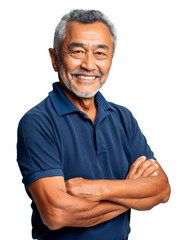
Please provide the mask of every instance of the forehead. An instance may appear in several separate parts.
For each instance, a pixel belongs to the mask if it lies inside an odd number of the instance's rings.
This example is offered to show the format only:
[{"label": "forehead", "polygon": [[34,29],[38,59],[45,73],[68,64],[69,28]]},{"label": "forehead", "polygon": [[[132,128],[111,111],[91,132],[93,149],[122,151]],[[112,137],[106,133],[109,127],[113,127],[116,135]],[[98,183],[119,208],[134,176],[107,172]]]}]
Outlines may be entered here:
[{"label": "forehead", "polygon": [[100,22],[89,23],[87,24],[76,22],[70,22],[67,24],[66,31],[66,36],[64,40],[67,44],[71,44],[71,42],[75,42],[86,43],[90,41],[91,41],[96,44],[105,44],[109,46],[111,49],[113,46],[113,44],[110,31],[109,29],[104,23]]}]

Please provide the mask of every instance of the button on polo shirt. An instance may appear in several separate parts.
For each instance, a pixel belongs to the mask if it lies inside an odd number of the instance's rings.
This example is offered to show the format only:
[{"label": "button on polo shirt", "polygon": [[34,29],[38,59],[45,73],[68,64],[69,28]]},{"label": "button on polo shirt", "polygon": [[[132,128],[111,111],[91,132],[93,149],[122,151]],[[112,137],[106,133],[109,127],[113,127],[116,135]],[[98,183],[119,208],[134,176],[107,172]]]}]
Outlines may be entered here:
[{"label": "button on polo shirt", "polygon": [[[39,104],[26,113],[20,121],[18,129],[17,159],[23,178],[23,182],[28,194],[31,199],[31,195],[28,190],[28,186],[37,179],[52,176],[64,176],[65,181],[71,178],[78,177],[82,177],[88,179],[115,179],[124,180],[132,163],[139,157],[143,155],[147,156],[147,159],[151,158],[155,159],[149,146],[136,121],[129,110],[121,106],[106,101],[100,92],[96,93],[95,100],[97,111],[96,118],[94,124],[85,113],[76,108],[70,100],[65,95],[58,83],[54,83],[53,88],[48,97]],[[32,198],[32,210],[33,208],[32,221],[33,229],[32,233],[34,239],[38,238],[46,240],[56,240],[60,239],[65,240],[90,240],[94,239],[105,240],[125,240],[130,231],[129,222],[129,212],[126,212],[111,220],[93,227],[87,228],[75,228],[67,227],[54,231],[50,231],[43,223]]]}]

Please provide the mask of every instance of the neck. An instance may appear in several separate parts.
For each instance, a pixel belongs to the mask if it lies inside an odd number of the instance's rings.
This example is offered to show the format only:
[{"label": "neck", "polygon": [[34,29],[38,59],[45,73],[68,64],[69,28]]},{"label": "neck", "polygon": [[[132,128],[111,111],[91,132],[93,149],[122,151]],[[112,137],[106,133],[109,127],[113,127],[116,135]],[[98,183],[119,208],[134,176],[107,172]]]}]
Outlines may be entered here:
[{"label": "neck", "polygon": [[61,84],[61,87],[63,91],[70,101],[81,111],[87,114],[87,115],[93,122],[94,123],[96,115],[97,110],[96,107],[95,101],[95,97],[89,98],[80,98],[73,94],[65,87]]}]

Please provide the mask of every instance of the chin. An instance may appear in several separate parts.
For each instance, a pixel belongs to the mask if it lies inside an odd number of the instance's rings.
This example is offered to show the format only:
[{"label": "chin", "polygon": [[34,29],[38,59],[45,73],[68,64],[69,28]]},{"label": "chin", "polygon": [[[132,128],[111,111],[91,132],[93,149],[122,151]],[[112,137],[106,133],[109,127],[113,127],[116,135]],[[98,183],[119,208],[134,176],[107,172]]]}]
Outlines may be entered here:
[{"label": "chin", "polygon": [[99,85],[97,89],[94,91],[84,91],[78,90],[72,86],[71,82],[70,80],[66,81],[65,80],[62,75],[60,71],[60,81],[64,86],[65,87],[72,93],[76,96],[80,98],[89,99],[93,98],[99,90],[101,86]]},{"label": "chin", "polygon": [[94,97],[99,90],[98,88],[96,91],[90,92],[85,92],[81,91],[83,92],[79,91],[78,91],[74,89],[70,89],[77,97],[82,98],[89,99]]}]

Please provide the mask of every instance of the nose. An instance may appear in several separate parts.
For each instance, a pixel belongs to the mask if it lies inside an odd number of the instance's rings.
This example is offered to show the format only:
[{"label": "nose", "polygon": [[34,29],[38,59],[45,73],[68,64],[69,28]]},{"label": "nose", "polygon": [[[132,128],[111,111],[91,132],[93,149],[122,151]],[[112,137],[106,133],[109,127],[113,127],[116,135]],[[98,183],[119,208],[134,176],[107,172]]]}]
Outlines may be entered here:
[{"label": "nose", "polygon": [[87,52],[82,60],[81,64],[81,68],[84,69],[88,71],[92,71],[96,70],[96,62],[95,62],[96,60],[94,56],[91,52]]}]

